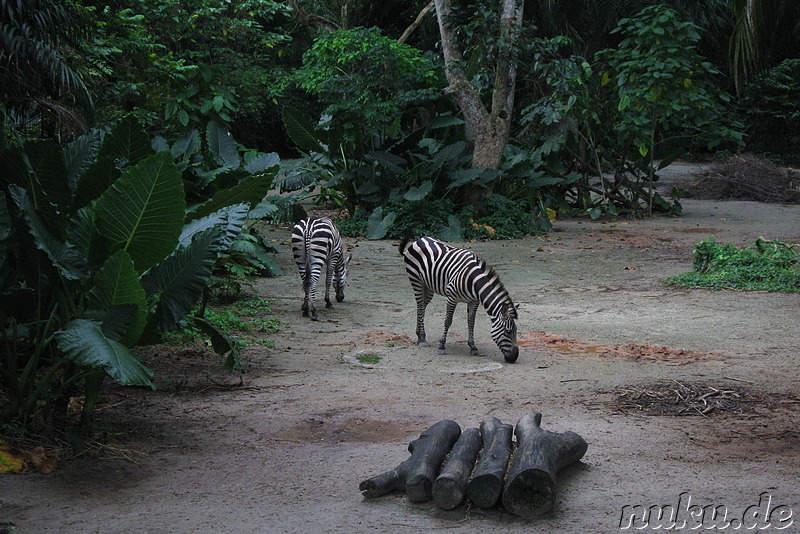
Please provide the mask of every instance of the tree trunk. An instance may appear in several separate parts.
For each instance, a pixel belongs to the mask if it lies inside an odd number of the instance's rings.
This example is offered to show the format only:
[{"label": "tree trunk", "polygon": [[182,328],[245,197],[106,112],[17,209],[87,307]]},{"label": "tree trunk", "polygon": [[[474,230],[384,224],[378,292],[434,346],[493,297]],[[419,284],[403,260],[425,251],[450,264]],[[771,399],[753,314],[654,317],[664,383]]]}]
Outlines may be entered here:
[{"label": "tree trunk", "polygon": [[558,470],[581,459],[589,446],[582,437],[573,432],[556,433],[540,429],[541,413],[534,412],[523,416],[516,425],[517,450],[508,471],[502,499],[504,509],[521,517],[530,517],[543,514],[551,510],[555,502],[556,494],[556,474]]},{"label": "tree trunk", "polygon": [[[498,169],[502,161],[503,152],[509,138],[516,77],[515,62],[508,50],[501,52],[495,65],[495,76],[490,111],[482,103],[480,92],[472,85],[463,68],[463,55],[454,34],[447,25],[451,10],[451,0],[435,0],[436,10],[449,89],[455,97],[465,120],[467,130],[474,133],[473,168],[482,166],[493,169]],[[523,0],[503,0],[499,41],[512,42],[516,39],[522,23]]]},{"label": "tree trunk", "polygon": [[395,468],[375,477],[362,481],[358,488],[366,498],[375,498],[394,491],[405,490],[407,495],[412,502],[420,502],[431,499],[431,494],[433,483],[444,459],[461,434],[461,430],[458,424],[451,420],[443,420],[436,423],[421,434],[419,438],[411,442],[408,449],[412,456]]},{"label": "tree trunk", "polygon": [[509,424],[503,424],[496,418],[491,418],[481,423],[481,431],[483,435],[483,449],[471,479],[467,487],[467,497],[476,505],[482,508],[491,508],[496,504],[502,494],[504,477],[513,446],[512,442],[513,426]]},{"label": "tree trunk", "polygon": [[465,497],[468,479],[474,468],[481,445],[481,435],[478,428],[470,428],[463,432],[451,451],[441,472],[434,482],[432,493],[433,500],[441,509],[450,510],[461,504]]}]

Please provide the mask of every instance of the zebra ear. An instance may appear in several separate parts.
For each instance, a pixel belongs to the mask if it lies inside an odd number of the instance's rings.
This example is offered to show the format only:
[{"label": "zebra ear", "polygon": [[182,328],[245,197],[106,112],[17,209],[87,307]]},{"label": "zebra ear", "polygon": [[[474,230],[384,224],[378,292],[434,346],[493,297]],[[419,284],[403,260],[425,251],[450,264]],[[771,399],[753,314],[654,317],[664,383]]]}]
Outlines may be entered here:
[{"label": "zebra ear", "polygon": [[516,305],[512,304],[510,305],[506,303],[502,305],[502,312],[504,317],[510,318],[514,318],[514,319],[518,318],[518,312],[519,304]]}]

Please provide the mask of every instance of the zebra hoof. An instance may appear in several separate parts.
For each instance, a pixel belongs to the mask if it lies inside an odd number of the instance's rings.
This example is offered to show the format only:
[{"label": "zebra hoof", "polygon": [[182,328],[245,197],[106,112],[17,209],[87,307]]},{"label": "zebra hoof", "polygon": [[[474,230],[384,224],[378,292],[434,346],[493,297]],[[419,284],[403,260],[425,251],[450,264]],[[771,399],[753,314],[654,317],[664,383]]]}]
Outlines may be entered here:
[{"label": "zebra hoof", "polygon": [[314,321],[319,321],[319,320],[318,316],[314,315],[312,317],[311,315],[311,320]]},{"label": "zebra hoof", "polygon": [[470,354],[474,356],[479,356],[480,354],[479,350],[477,348],[473,348],[470,350]]},{"label": "zebra hoof", "polygon": [[333,308],[334,306],[332,302],[328,301],[326,303],[326,308]]},{"label": "zebra hoof", "polygon": [[437,350],[437,354],[442,355],[446,354],[446,350],[443,348],[438,348]]},{"label": "zebra hoof", "polygon": [[418,344],[418,346],[423,347],[428,347],[430,346],[428,342],[424,341],[419,341]]},{"label": "zebra hoof", "polygon": [[303,317],[307,317],[309,316],[309,312],[306,310],[302,310],[302,315]]},{"label": "zebra hoof", "polygon": [[344,295],[336,295],[336,300],[337,302],[341,302],[344,301],[345,297]]}]

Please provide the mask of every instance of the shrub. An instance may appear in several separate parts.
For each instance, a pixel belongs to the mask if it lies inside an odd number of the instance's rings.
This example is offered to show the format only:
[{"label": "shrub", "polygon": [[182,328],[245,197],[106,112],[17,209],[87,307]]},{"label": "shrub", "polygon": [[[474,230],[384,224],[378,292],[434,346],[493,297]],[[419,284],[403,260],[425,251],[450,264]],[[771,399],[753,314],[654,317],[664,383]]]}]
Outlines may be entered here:
[{"label": "shrub", "polygon": [[800,291],[800,255],[796,249],[797,245],[789,245],[776,241],[771,241],[760,238],[752,245],[741,248],[729,243],[725,244],[717,244],[712,238],[696,243],[693,254],[693,263],[694,271],[670,278],[666,283],[677,286],[693,288],[730,289],[757,291],[796,292]]}]

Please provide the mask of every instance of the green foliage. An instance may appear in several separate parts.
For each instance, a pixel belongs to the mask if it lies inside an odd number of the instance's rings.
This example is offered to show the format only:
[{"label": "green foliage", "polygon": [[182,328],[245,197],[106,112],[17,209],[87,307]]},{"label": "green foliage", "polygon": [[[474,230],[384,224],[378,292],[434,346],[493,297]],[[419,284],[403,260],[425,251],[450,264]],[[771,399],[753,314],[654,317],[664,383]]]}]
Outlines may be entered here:
[{"label": "green foliage", "polygon": [[741,248],[729,243],[725,244],[717,244],[712,238],[696,243],[693,254],[693,263],[694,271],[670,278],[667,283],[675,286],[694,288],[729,289],[752,291],[771,291],[792,293],[800,291],[800,256],[796,246],[760,238],[752,245]]},{"label": "green foliage", "polygon": [[239,358],[243,350],[249,346],[271,346],[272,342],[268,337],[280,330],[280,321],[272,315],[271,305],[265,298],[257,297],[236,300],[226,303],[225,307],[213,305],[202,311],[197,309],[182,322],[182,328],[166,335],[165,339],[168,343],[183,345],[190,343],[201,343],[207,338],[206,329],[208,325],[212,325],[225,338],[232,348],[229,360],[233,362],[229,367],[241,370],[242,364]]},{"label": "green foliage", "polygon": [[416,236],[432,236],[448,241],[468,239],[511,239],[544,233],[550,228],[549,220],[542,217],[534,217],[519,203],[498,195],[480,198],[475,205],[467,205],[459,210],[453,202],[447,199],[436,200],[430,199],[395,204],[391,203],[377,208],[369,214],[362,210],[336,223],[342,235],[353,236],[363,235],[370,239],[400,238],[410,233]]},{"label": "green foliage", "polygon": [[[89,133],[63,149],[51,141],[33,141],[0,152],[1,183],[0,202],[0,244],[4,252],[0,266],[0,343],[2,347],[0,383],[9,402],[7,417],[26,425],[43,414],[48,420],[65,398],[83,386],[88,418],[99,393],[103,372],[122,384],[152,387],[151,374],[130,348],[160,340],[162,335],[178,326],[197,303],[210,281],[218,259],[227,255],[243,229],[248,214],[263,196],[264,189],[250,186],[247,179],[218,188],[209,199],[187,211],[182,173],[168,151],[154,152],[141,124],[127,115],[105,134],[100,130]],[[211,324],[204,330],[221,354],[232,348]],[[270,186],[275,168],[260,177]]]},{"label": "green foliage", "polygon": [[613,33],[621,34],[622,40],[616,49],[600,51],[597,55],[605,63],[606,69],[602,75],[602,84],[614,83],[616,87],[618,117],[613,123],[623,149],[636,148],[641,158],[629,157],[646,177],[648,184],[648,210],[652,211],[654,202],[653,187],[656,171],[677,158],[686,148],[679,139],[698,136],[707,140],[708,148],[714,148],[724,141],[741,143],[742,133],[731,128],[722,117],[723,105],[731,100],[730,96],[711,85],[708,76],[720,74],[713,65],[700,57],[695,48],[700,37],[695,24],[680,21],[675,11],[663,5],[645,7],[635,18],[621,20]]},{"label": "green foliage", "polygon": [[322,33],[316,38],[314,44],[303,56],[303,67],[296,72],[298,86],[318,97],[327,107],[324,112],[331,117],[338,127],[343,128],[352,141],[356,141],[358,135],[397,126],[404,112],[411,107],[434,100],[438,93],[437,87],[438,79],[432,63],[421,55],[418,50],[381,35],[379,28],[355,28]]},{"label": "green foliage", "polygon": [[662,5],[646,7],[636,17],[621,20],[614,33],[622,37],[618,47],[599,52],[592,63],[580,57],[563,58],[559,48],[569,43],[562,38],[540,42],[534,71],[544,80],[543,96],[523,111],[522,123],[527,137],[535,143],[534,160],[538,160],[545,177],[562,177],[546,189],[553,208],[582,211],[596,218],[604,213],[638,215],[644,210],[678,214],[681,209],[677,192],[669,203],[653,189],[659,172],[688,149],[703,141],[707,148],[741,145],[742,133],[725,118],[724,110],[731,97],[711,84],[711,78],[719,72],[697,54],[696,45],[699,35],[694,24],[680,21],[674,11]]},{"label": "green foliage", "polygon": [[759,76],[748,85],[740,108],[747,118],[749,129],[748,147],[770,153],[789,154],[800,154],[800,59],[787,59],[772,69]]},{"label": "green foliage", "polygon": [[360,362],[366,364],[378,364],[382,359],[381,355],[375,354],[365,353],[367,354],[360,354],[355,358]]},{"label": "green foliage", "polygon": [[[39,0],[3,2],[0,11],[0,103],[0,148],[4,145],[7,127],[13,135],[29,120],[37,121],[44,129],[45,123],[41,120],[56,115],[69,116],[71,107],[90,109],[93,104],[93,98],[81,74],[76,70],[74,62],[63,51],[80,45],[88,39],[90,25],[86,9],[71,1]],[[52,129],[52,120],[45,122]],[[6,124],[7,118],[12,119]]]}]

